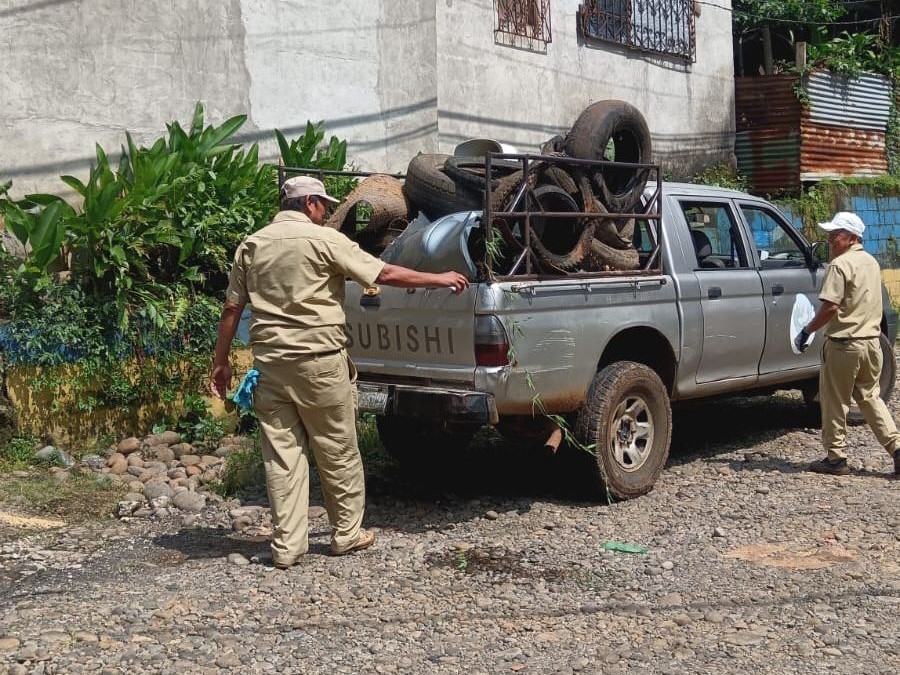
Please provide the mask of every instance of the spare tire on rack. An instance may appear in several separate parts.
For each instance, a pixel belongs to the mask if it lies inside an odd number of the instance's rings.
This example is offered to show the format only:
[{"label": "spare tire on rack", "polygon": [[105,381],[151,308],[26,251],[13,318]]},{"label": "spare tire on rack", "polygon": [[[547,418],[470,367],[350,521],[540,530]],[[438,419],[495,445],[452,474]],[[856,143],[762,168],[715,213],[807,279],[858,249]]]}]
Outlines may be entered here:
[{"label": "spare tire on rack", "polygon": [[[650,133],[644,117],[635,107],[623,101],[608,100],[595,103],[584,110],[576,121],[566,139],[566,153],[578,159],[603,160],[632,163],[650,163],[652,151]],[[623,167],[605,167],[594,172],[592,179],[604,204],[611,212],[624,213],[630,212],[641,197],[648,178],[648,170]]]},{"label": "spare tire on rack", "polygon": [[403,190],[413,207],[413,211],[420,210],[431,220],[453,213],[483,209],[483,193],[459,185],[443,171],[444,167],[449,156],[440,154],[419,154],[409,162]]}]

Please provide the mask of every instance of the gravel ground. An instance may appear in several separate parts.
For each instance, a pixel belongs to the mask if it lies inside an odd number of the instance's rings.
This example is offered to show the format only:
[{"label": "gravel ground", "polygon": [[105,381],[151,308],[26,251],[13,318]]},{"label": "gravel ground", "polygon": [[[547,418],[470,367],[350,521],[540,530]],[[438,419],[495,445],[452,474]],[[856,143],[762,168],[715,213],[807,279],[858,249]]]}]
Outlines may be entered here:
[{"label": "gravel ground", "polygon": [[[607,507],[578,499],[563,461],[520,452],[500,442],[484,443],[479,461],[462,457],[429,475],[405,476],[387,463],[370,464],[368,524],[379,534],[373,550],[341,558],[328,557],[328,528],[323,509],[315,507],[310,556],[286,573],[266,565],[266,541],[232,533],[228,513],[239,504],[210,500],[201,514],[113,521],[12,536],[7,524],[0,539],[0,673],[319,673],[877,673],[900,673],[900,483],[889,476],[893,466],[865,426],[851,429],[853,474],[841,478],[817,476],[802,469],[821,454],[816,431],[796,396],[716,402],[677,410],[671,460],[655,490],[645,497]],[[646,546],[644,555],[603,550],[609,540]]]}]

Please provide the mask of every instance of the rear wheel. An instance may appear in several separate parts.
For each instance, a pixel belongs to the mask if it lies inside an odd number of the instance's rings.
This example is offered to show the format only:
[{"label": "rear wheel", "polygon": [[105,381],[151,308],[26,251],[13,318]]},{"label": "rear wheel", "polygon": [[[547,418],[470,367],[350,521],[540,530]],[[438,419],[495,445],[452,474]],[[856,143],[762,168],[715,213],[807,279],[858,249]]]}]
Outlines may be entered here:
[{"label": "rear wheel", "polygon": [[596,374],[588,392],[586,403],[579,413],[576,425],[576,438],[594,452],[595,485],[602,491],[604,486],[615,499],[623,500],[642,495],[650,491],[666,463],[671,439],[671,410],[666,389],[656,372],[645,365],[636,362],[622,361],[607,366]]}]

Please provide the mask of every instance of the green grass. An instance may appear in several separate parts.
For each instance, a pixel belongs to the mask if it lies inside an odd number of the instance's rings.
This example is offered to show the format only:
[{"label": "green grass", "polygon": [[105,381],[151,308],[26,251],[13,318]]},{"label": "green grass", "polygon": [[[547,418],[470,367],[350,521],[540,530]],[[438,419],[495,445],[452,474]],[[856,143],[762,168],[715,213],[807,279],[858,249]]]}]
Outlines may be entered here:
[{"label": "green grass", "polygon": [[255,435],[253,447],[235,449],[227,458],[221,482],[210,487],[221,495],[226,497],[235,495],[245,490],[260,488],[265,485],[265,475],[258,435]]},{"label": "green grass", "polygon": [[33,468],[26,477],[14,477],[10,475],[0,475],[0,508],[43,517],[55,517],[70,523],[76,523],[103,519],[112,516],[116,503],[125,492],[124,486],[116,485],[103,475],[70,473],[68,480],[60,483],[51,472]]},{"label": "green grass", "polygon": [[17,470],[24,470],[35,464],[34,454],[38,447],[38,440],[32,436],[15,436],[7,441],[0,449],[0,473],[6,473]]},{"label": "green grass", "polygon": [[364,461],[381,457],[384,453],[378,432],[376,421],[376,416],[372,414],[363,413],[357,423],[357,437],[359,449]]}]

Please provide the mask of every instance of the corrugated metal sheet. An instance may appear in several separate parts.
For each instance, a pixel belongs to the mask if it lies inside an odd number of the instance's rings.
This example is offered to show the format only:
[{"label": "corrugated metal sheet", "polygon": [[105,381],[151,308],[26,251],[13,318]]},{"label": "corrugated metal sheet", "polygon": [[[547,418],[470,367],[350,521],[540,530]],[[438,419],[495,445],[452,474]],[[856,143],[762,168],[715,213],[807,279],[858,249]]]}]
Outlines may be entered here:
[{"label": "corrugated metal sheet", "polygon": [[798,129],[788,130],[775,129],[738,132],[735,138],[735,153],[739,170],[742,175],[746,176],[756,192],[767,194],[775,194],[798,188],[800,184],[800,135]]},{"label": "corrugated metal sheet", "polygon": [[816,124],[805,115],[801,125],[800,179],[805,182],[837,177],[882,175],[887,173],[887,161],[885,147],[885,133],[876,131]]},{"label": "corrugated metal sheet", "polygon": [[794,89],[799,82],[799,76],[794,74],[784,74],[768,77],[736,77],[736,124],[735,153],[740,173],[747,176],[755,192],[774,194],[799,188],[801,106]]},{"label": "corrugated metal sheet", "polygon": [[799,80],[799,76],[795,74],[786,74],[767,77],[735,77],[736,117],[736,128],[738,132],[755,129],[797,129],[801,106],[794,89]]},{"label": "corrugated metal sheet", "polygon": [[884,133],[890,108],[891,87],[886,78],[867,74],[851,80],[823,71],[815,71],[802,82],[810,105],[802,107],[795,91],[799,81],[797,74],[785,74],[773,76],[736,78],[736,132],[735,150],[739,171],[747,176],[754,192],[772,194],[799,189],[801,182],[841,177],[881,175],[887,173],[887,165]]},{"label": "corrugated metal sheet", "polygon": [[850,79],[825,71],[815,71],[804,79],[803,87],[809,99],[809,117],[815,124],[884,131],[888,120],[891,102],[891,86],[889,80],[884,76],[872,74],[863,75]]}]

